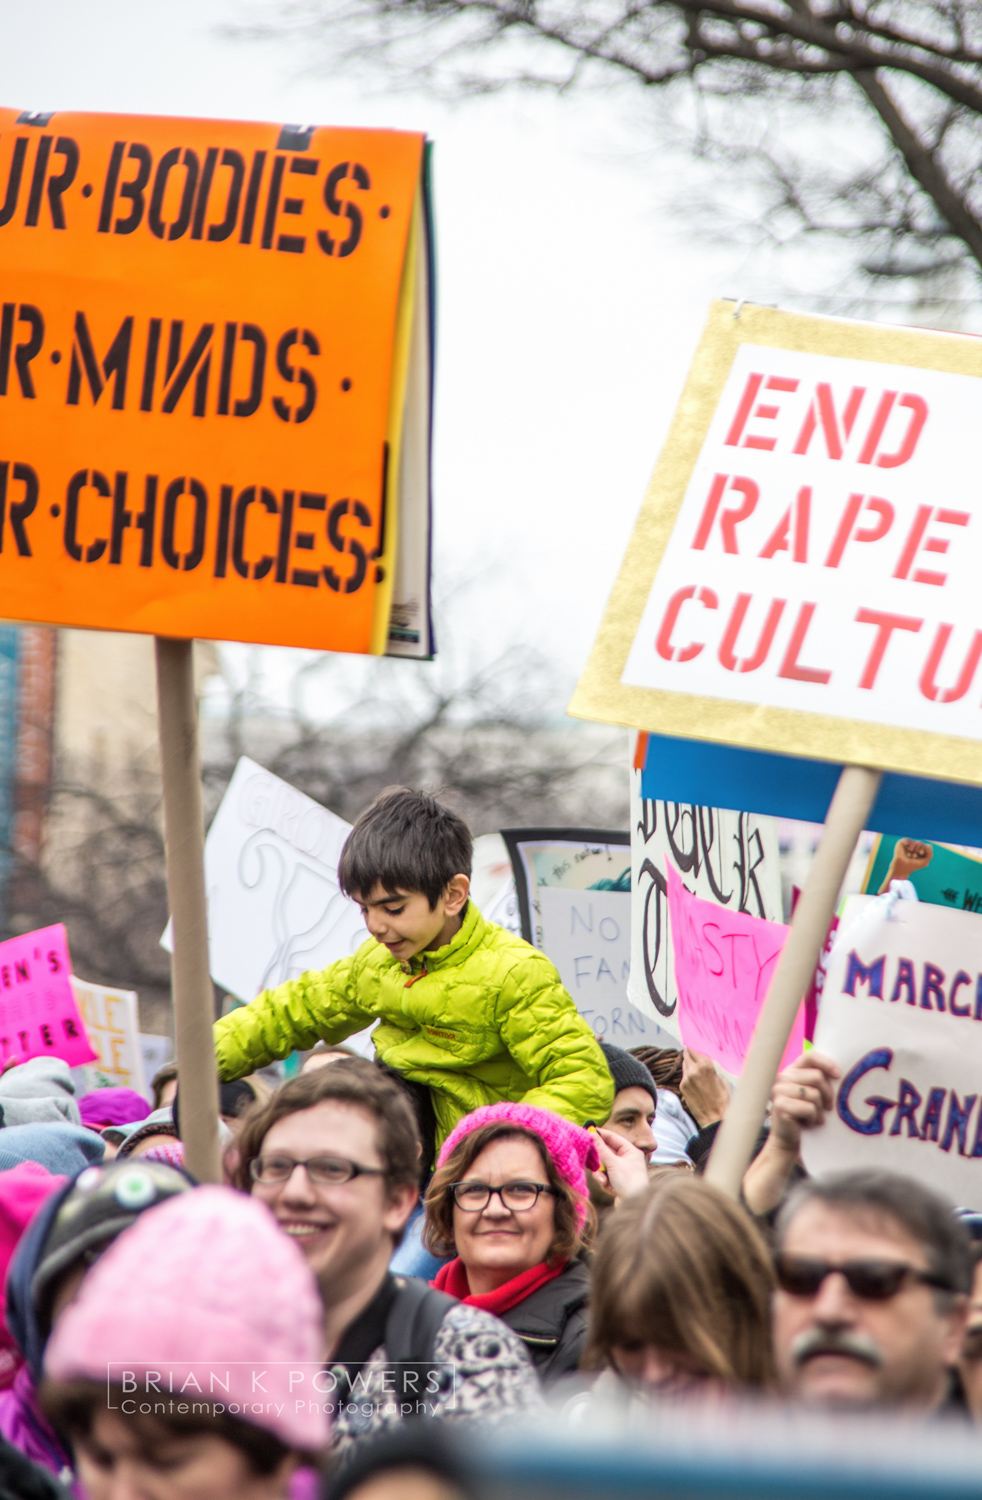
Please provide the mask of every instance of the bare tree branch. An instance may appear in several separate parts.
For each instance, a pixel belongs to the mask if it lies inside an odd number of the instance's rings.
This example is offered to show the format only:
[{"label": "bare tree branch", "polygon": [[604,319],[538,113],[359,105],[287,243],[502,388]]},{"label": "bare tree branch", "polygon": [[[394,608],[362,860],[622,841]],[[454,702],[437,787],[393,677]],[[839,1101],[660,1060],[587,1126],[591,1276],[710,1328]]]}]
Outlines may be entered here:
[{"label": "bare tree branch", "polygon": [[[639,86],[649,98],[663,97],[662,129],[705,163],[717,161],[763,185],[770,163],[773,198],[763,230],[788,244],[796,235],[823,236],[862,247],[856,262],[866,276],[921,276],[959,265],[982,269],[982,8],[974,0],[288,0],[252,33],[288,35],[319,48],[324,59],[380,67],[390,76],[450,92],[489,92],[515,85],[565,93],[604,77]],[[784,112],[797,137],[810,133],[812,143],[795,157],[771,128],[775,106]],[[830,150],[827,131],[842,130],[867,159],[850,167],[855,152]]]},{"label": "bare tree branch", "polygon": [[904,160],[912,176],[928,194],[952,229],[963,240],[978,263],[982,267],[982,226],[968,209],[962,197],[955,191],[932,151],[917,135],[905,119],[876,74],[858,72],[855,76],[856,82],[865,94],[888,130],[891,138]]}]

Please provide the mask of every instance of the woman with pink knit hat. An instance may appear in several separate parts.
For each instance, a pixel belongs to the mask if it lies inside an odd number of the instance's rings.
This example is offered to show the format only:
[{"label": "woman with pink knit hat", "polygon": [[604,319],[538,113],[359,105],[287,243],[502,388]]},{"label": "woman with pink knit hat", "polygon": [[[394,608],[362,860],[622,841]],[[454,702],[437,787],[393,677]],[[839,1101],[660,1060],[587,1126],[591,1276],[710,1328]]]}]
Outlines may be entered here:
[{"label": "woman with pink knit hat", "polygon": [[505,1103],[481,1107],[460,1121],[444,1143],[426,1197],[425,1245],[434,1255],[456,1257],[443,1266],[432,1285],[502,1319],[523,1339],[544,1384],[578,1367],[587,1328],[588,1272],[583,1256],[595,1233],[596,1217],[587,1195],[586,1169],[597,1170],[602,1161],[594,1135],[549,1111],[522,1103]]},{"label": "woman with pink knit hat", "polygon": [[[0,1284],[4,1280],[18,1244],[35,1212],[52,1193],[63,1186],[66,1180],[63,1176],[53,1174],[36,1162],[26,1161],[11,1169],[0,1173]],[[8,1328],[4,1314],[0,1311],[0,1390],[8,1390],[24,1361],[24,1356]]]},{"label": "woman with pink knit hat", "polygon": [[148,1210],[112,1246],[85,1277],[76,1301],[62,1314],[47,1349],[42,1402],[54,1426],[74,1449],[80,1478],[90,1500],[107,1500],[122,1490],[156,1500],[284,1500],[297,1466],[315,1459],[328,1438],[328,1398],[320,1391],[323,1313],[314,1280],[299,1250],[279,1229],[265,1205],[226,1187],[200,1187]]}]

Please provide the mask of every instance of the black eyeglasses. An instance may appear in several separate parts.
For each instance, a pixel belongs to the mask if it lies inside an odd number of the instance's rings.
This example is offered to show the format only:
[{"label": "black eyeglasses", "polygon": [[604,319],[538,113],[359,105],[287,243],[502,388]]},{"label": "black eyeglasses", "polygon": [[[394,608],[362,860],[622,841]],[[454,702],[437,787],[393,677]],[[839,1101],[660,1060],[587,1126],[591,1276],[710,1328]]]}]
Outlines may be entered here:
[{"label": "black eyeglasses", "polygon": [[870,1301],[885,1301],[895,1296],[908,1281],[915,1281],[948,1291],[954,1290],[946,1282],[930,1273],[900,1262],[872,1259],[854,1260],[836,1264],[815,1259],[778,1255],[775,1260],[775,1271],[779,1287],[791,1296],[814,1299],[828,1275],[839,1273],[844,1277],[851,1292],[860,1299]]},{"label": "black eyeglasses", "polygon": [[385,1175],[384,1169],[365,1166],[344,1158],[327,1155],[319,1155],[303,1160],[296,1159],[286,1154],[271,1154],[254,1158],[250,1164],[250,1173],[254,1181],[263,1184],[284,1183],[289,1179],[297,1166],[303,1166],[311,1182],[320,1185],[338,1185],[346,1183],[360,1175]]},{"label": "black eyeglasses", "polygon": [[465,1212],[478,1212],[487,1207],[492,1195],[497,1195],[505,1208],[514,1211],[528,1210],[536,1203],[541,1192],[554,1195],[554,1190],[547,1185],[522,1181],[515,1181],[496,1187],[477,1182],[462,1182],[451,1184],[450,1190],[457,1206]]}]

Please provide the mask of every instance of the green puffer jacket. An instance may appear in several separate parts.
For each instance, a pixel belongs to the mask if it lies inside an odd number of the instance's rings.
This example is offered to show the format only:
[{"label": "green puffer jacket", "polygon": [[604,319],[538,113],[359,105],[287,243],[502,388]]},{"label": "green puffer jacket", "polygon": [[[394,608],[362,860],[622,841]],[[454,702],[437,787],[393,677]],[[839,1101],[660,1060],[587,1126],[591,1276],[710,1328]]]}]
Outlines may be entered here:
[{"label": "green puffer jacket", "polygon": [[232,1080],[322,1039],[336,1043],[378,1021],[372,1037],[379,1058],[406,1077],[431,1088],[439,1145],[462,1116],[484,1104],[519,1100],[551,1110],[577,1123],[608,1118],[614,1092],[612,1077],[591,1029],[579,1016],[552,963],[542,952],[487,920],[470,901],[461,929],[447,946],[417,956],[406,966],[371,938],[350,957],[260,994],[253,1002],[218,1020],[214,1029],[220,1078]]}]

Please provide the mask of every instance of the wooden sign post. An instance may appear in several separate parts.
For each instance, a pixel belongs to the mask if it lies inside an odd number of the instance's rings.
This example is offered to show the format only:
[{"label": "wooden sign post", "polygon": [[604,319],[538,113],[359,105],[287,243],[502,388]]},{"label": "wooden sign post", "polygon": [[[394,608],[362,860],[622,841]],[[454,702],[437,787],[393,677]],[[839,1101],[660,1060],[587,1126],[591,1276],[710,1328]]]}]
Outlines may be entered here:
[{"label": "wooden sign post", "polygon": [[0,109],[0,595],[5,619],[153,634],[156,645],[169,898],[174,921],[173,981],[182,1124],[188,1165],[204,1181],[218,1178],[217,1094],[203,873],[203,820],[191,654],[193,637],[425,658],[432,654],[429,579],[432,263],[426,142],[418,133]]},{"label": "wooden sign post", "polygon": [[[824,835],[799,901],[735,1095],[711,1157],[708,1178],[736,1196],[797,1009],[809,985],[858,835],[864,827],[931,836],[906,818],[886,827],[877,808],[883,774],[906,783],[915,810],[919,777],[982,785],[982,629],[978,629],[977,582],[982,555],[982,505],[974,487],[982,409],[982,346],[973,338],[786,314],[767,308],[715,303],[591,656],[571,705],[571,713],[649,730],[667,746],[700,740],[730,747],[745,788],[747,759],[777,767],[795,757],[825,773],[828,764],[844,766],[828,810]],[[761,783],[761,802],[728,801],[725,763],[712,788],[712,805],[796,815]],[[666,777],[645,794],[690,799]]]},{"label": "wooden sign post", "polygon": [[844,767],[830,806],[822,837],[796,907],[787,940],[780,955],[732,1103],[721,1123],[705,1174],[707,1180],[737,1198],[747,1165],[750,1161],[775,1078],[801,1001],[808,989],[830,923],[834,915],[848,866],[879,789],[882,773],[859,767]]},{"label": "wooden sign post", "polygon": [[221,1181],[218,1123],[218,1090],[212,1039],[214,1001],[209,966],[207,912],[204,873],[204,827],[197,708],[193,670],[193,642],[157,637],[155,643],[168,891],[174,934],[172,981],[176,1053],[181,1096],[181,1130],[186,1168],[201,1182]]}]

